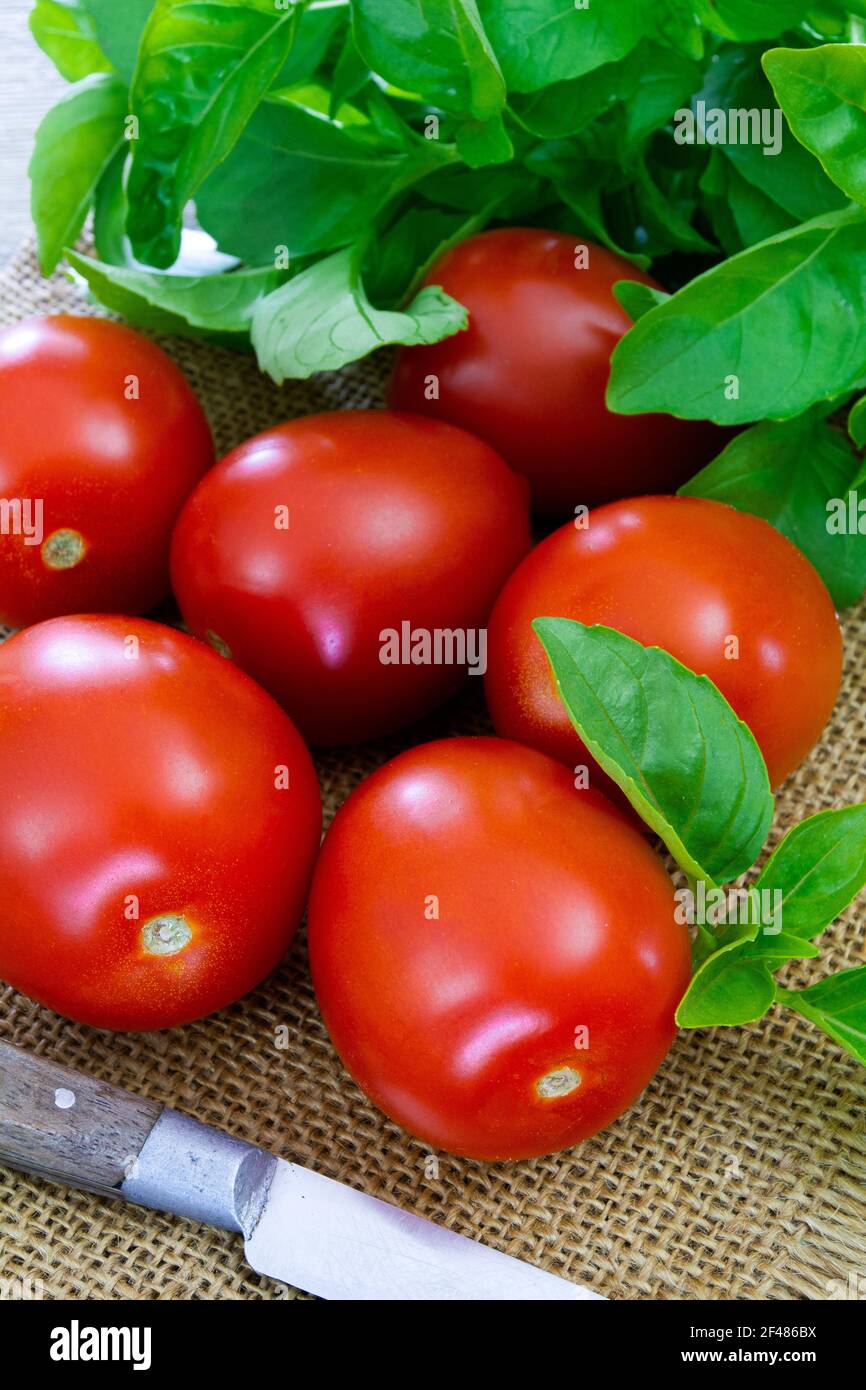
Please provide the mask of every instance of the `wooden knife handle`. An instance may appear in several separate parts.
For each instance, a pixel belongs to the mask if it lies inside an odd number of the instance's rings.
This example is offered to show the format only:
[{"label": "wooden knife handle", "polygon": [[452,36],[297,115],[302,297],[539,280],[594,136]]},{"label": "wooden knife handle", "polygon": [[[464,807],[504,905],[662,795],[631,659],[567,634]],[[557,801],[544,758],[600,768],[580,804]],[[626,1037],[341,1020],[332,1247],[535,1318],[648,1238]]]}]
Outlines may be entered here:
[{"label": "wooden knife handle", "polygon": [[0,1163],[77,1187],[116,1196],[120,1186],[132,1168],[164,1107],[5,1043],[0,1043]]}]

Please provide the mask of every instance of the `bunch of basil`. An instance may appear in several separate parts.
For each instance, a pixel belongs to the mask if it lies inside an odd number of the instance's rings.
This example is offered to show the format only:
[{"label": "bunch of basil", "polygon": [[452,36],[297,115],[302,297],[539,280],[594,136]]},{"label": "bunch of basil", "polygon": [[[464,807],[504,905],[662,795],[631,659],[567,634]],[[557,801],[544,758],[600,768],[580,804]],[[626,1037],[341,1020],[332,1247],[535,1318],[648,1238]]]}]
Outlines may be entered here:
[{"label": "bunch of basil", "polygon": [[[611,246],[677,290],[670,298],[627,283],[620,294],[636,324],[615,354],[609,401],[620,412],[662,411],[734,425],[753,424],[688,489],[757,512],[791,535],[817,566],[840,607],[855,601],[866,588],[866,506],[857,499],[866,429],[866,217],[866,0],[373,0],[34,0],[31,31],[73,87],[41,124],[32,163],[33,209],[46,274],[66,255],[100,301],[140,326],[255,347],[261,367],[278,381],[340,366],[385,343],[434,342],[465,327],[465,310],[436,287],[417,288],[430,261],[449,244],[492,223],[519,222],[560,228]],[[177,273],[183,216],[193,202],[198,220],[229,259],[219,275]],[[683,118],[686,110],[757,117],[746,139]],[[98,261],[69,252],[92,208]]]}]

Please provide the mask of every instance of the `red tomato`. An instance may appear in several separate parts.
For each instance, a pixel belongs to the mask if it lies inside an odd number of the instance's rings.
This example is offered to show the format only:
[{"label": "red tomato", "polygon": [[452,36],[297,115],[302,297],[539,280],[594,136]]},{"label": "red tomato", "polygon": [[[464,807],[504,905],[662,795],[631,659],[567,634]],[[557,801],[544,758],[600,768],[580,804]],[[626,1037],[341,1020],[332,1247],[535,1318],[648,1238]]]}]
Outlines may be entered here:
[{"label": "red tomato", "polygon": [[575,790],[568,770],[532,751],[497,739],[455,738],[407,751],[368,779],[345,803],[325,841],[308,910],[310,954],[315,987],[328,1030],[349,1071],[376,1104],[397,1122],[435,1147],[481,1159],[515,1159],[569,1147],[607,1125],[635,1100],[664,1059],[675,1033],[674,1011],[689,982],[690,954],[687,930],[675,921],[673,886],[656,854],[613,806],[595,792]]},{"label": "red tomato", "polygon": [[[557,695],[549,663],[530,623],[539,616],[558,616],[615,628],[644,644],[661,646],[692,670],[710,677],[753,732],[766,759],[772,785],[777,786],[807,757],[830,717],[839,690],[843,656],[841,635],[833,604],[820,578],[800,550],[765,521],[711,500],[657,497],[615,503],[590,513],[586,529],[567,524],[544,541],[516,571],[498,601],[489,628],[488,704],[497,731],[575,766],[589,760]],[[596,785],[605,790],[608,780],[595,768]]]},{"label": "red tomato", "polygon": [[172,1027],[222,1008],[249,990],[277,964],[301,919],[321,828],[320,795],[310,756],[287,716],[252,681],[194,639],[142,619],[73,616],[34,626],[0,647],[0,978],[60,1013],[96,1027],[134,1030]]},{"label": "red tomato", "polygon": [[[466,428],[489,442],[514,469],[531,480],[533,507],[541,514],[563,518],[580,504],[591,505],[640,492],[672,492],[721,450],[720,433],[712,427],[659,415],[634,417],[612,414],[604,405],[612,351],[632,322],[613,297],[612,286],[621,279],[656,285],[627,261],[590,244],[588,268],[576,268],[576,237],[541,230],[503,229],[473,237],[445,253],[428,273],[426,283],[440,285],[470,311],[469,329],[434,345],[404,349],[399,355],[390,393],[392,407],[434,415]],[[439,396],[430,400],[432,378]]]},{"label": "red tomato", "polygon": [[169,591],[168,559],[172,526],[186,497],[215,458],[207,421],[182,373],[154,343],[127,328],[101,319],[60,316],[19,322],[0,332],[0,622],[18,627],[63,614],[86,611],[143,612],[157,604]]},{"label": "red tomato", "polygon": [[173,585],[189,627],[235,659],[281,701],[311,743],[340,745],[388,733],[425,714],[457,690],[468,666],[446,661],[464,653],[439,639],[440,664],[435,664],[434,633],[462,634],[470,658],[501,586],[530,545],[526,486],[487,445],[450,426],[416,417],[369,411],[309,416],[266,432],[232,452],[204,480],[186,506],[177,527],[172,558]]}]

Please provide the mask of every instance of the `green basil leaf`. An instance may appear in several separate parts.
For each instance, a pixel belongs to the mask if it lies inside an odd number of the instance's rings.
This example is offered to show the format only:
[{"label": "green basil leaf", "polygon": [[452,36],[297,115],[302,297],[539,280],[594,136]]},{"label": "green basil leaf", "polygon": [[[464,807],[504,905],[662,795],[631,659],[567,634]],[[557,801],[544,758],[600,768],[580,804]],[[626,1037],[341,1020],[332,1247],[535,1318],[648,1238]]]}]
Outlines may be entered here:
[{"label": "green basil leaf", "polygon": [[367,66],[398,87],[416,92],[445,111],[461,115],[454,137],[462,159],[473,168],[510,161],[515,153],[502,120],[506,91],[502,73],[482,23],[475,0],[352,0],[354,40]]},{"label": "green basil leaf", "polygon": [[850,527],[850,494],[861,464],[844,435],[827,423],[822,410],[814,410],[790,421],[760,423],[731,440],[724,452],[680,489],[680,494],[719,501],[766,519],[800,548],[819,572],[839,609],[857,602],[866,590],[866,533]]},{"label": "green basil leaf", "polygon": [[648,135],[666,123],[700,86],[700,68],[694,62],[655,43],[644,41],[621,62],[607,64],[571,81],[555,83],[529,95],[514,94],[511,101],[514,113],[527,130],[544,139],[554,139],[578,133],[594,119],[619,103],[625,103],[625,145],[628,150],[636,150]]},{"label": "green basil leaf", "polygon": [[[639,0],[595,0],[568,8],[554,0],[478,0],[481,13],[503,67],[510,93],[542,93],[549,87],[561,93],[563,86],[605,67],[608,82],[618,83],[622,76],[614,66],[630,56],[644,38],[650,41],[642,56],[644,90],[637,100],[650,106],[659,102],[658,87],[682,81],[682,58],[696,64],[705,56],[704,34],[695,20],[690,0],[658,0],[651,6]],[[572,133],[560,129],[549,135]]]},{"label": "green basil leaf", "polygon": [[675,250],[699,254],[713,251],[713,246],[692,226],[690,221],[656,185],[645,162],[642,158],[637,162],[635,187],[637,206],[641,224],[650,235],[656,254]]},{"label": "green basil leaf", "polygon": [[[418,116],[422,112],[416,107],[415,98],[407,97],[405,103],[392,94],[389,98],[378,83],[372,83],[364,95],[364,110],[370,126],[370,139],[379,141],[385,148],[405,152],[423,142],[431,150],[436,150],[440,140],[425,134],[423,138],[408,123],[410,113]],[[454,157],[450,148],[443,152],[443,162],[447,162]]]},{"label": "green basil leaf", "polygon": [[590,160],[584,157],[579,147],[572,142],[552,141],[535,147],[526,158],[526,166],[532,172],[550,181],[559,197],[573,217],[569,219],[569,227],[577,233],[591,238],[642,269],[646,269],[650,263],[649,258],[619,245],[609,232],[602,200],[602,194],[610,177],[610,167],[606,162]]},{"label": "green basil leaf", "polygon": [[462,165],[437,171],[420,182],[416,191],[429,203],[477,216],[480,210],[495,210],[497,220],[519,224],[546,211],[555,202],[555,194],[546,181],[530,175],[525,166],[514,164],[506,167],[489,166],[480,170],[471,170]]},{"label": "green basil leaf", "polygon": [[[762,133],[781,140],[780,152],[765,156],[763,143],[747,142],[710,146],[710,159],[701,179],[706,211],[722,247],[730,256],[781,233],[802,222],[847,205],[843,194],[827,176],[818,161],[796,140],[780,112],[781,127],[762,128]],[[704,111],[768,112],[775,123],[774,94],[759,65],[759,49],[725,47],[709,66],[703,87],[694,100],[704,102]]]},{"label": "green basil leaf", "polygon": [[305,379],[319,371],[336,369],[387,344],[422,344],[436,342],[468,326],[468,312],[436,286],[423,289],[403,312],[376,309],[367,298],[360,276],[362,249],[354,246],[320,261],[263,300],[254,312],[252,338],[261,368],[280,384],[288,378]]},{"label": "green basil leaf", "polygon": [[804,990],[790,991],[777,986],[777,999],[817,1025],[857,1060],[866,1064],[866,966],[858,966],[826,978]]},{"label": "green basil leaf", "polygon": [[814,0],[694,0],[694,9],[703,23],[715,33],[730,39],[751,40],[777,36],[785,30],[796,26],[804,19],[814,4]]},{"label": "green basil leaf", "polygon": [[588,750],[625,793],[632,805],[664,842],[680,866],[691,876],[717,883],[733,880],[752,865],[765,841],[772,820],[774,804],[766,767],[753,736],[710,680],[693,673],[660,648],[647,648],[618,632],[565,619],[543,617],[533,625],[546,650],[565,708]]},{"label": "green basil leaf", "polygon": [[308,80],[316,74],[324,63],[335,35],[342,24],[346,23],[346,11],[338,7],[332,8],[305,10],[300,14],[293,43],[283,66],[277,75],[274,86],[280,88]]},{"label": "green basil leaf", "polygon": [[[843,0],[812,0],[806,23],[808,36],[811,40],[814,36],[845,37],[849,35],[850,16],[843,6]],[[850,11],[856,14],[856,5],[864,0],[854,0]]]},{"label": "green basil leaf", "polygon": [[143,34],[131,95],[132,109],[140,124],[128,186],[130,210],[128,231],[136,257],[151,266],[171,266],[179,253],[182,214],[185,206],[214,168],[231,152],[259,103],[286,61],[293,41],[298,9],[276,10],[272,0],[158,0]]},{"label": "green basil leaf", "polygon": [[849,432],[856,446],[860,449],[866,448],[866,397],[862,397],[851,409],[848,422]]},{"label": "green basil leaf", "polygon": [[640,45],[624,64],[634,69],[637,80],[634,92],[625,99],[624,155],[628,156],[637,150],[652,133],[667,125],[701,85],[701,69],[697,63],[654,43]]},{"label": "green basil leaf", "polygon": [[426,206],[411,207],[369,246],[363,269],[363,279],[368,296],[377,304],[397,305],[410,293],[416,290],[431,265],[450,247],[482,230],[494,212],[495,204],[475,214]]},{"label": "green basil leaf", "polygon": [[134,260],[126,233],[126,222],[128,211],[125,188],[125,177],[129,155],[129,149],[124,145],[115,155],[106,168],[96,187],[93,210],[93,232],[96,251],[99,259],[113,265],[132,265]]},{"label": "green basil leaf", "polygon": [[778,932],[762,931],[757,936],[743,945],[742,950],[744,959],[759,959],[772,963],[771,968],[775,970],[782,964],[797,959],[809,959],[818,958],[821,954],[820,948],[802,937],[782,931]]},{"label": "green basil leaf", "polygon": [[764,67],[797,139],[818,158],[829,176],[849,198],[866,205],[866,45],[838,44],[809,49],[776,49],[764,54]]},{"label": "green basil leaf", "polygon": [[514,157],[514,149],[504,123],[498,116],[483,122],[472,120],[465,121],[457,128],[455,140],[457,149],[461,157],[470,168],[476,168],[509,162]]},{"label": "green basil leaf", "polygon": [[552,84],[577,78],[602,66],[622,59],[654,25],[651,8],[641,0],[597,0],[580,10],[568,0],[484,0],[479,0],[480,14],[504,73],[509,90],[520,93],[535,92]]},{"label": "green basil leaf", "polygon": [[670,297],[666,292],[640,282],[620,281],[613,286],[613,293],[617,300],[634,322],[652,309],[667,301]]},{"label": "green basil leaf", "polygon": [[676,1012],[676,1021],[679,1027],[690,1029],[717,1026],[740,1026],[754,1021],[764,1016],[774,1001],[776,987],[772,973],[764,961],[743,958],[739,947],[734,945],[712,955],[698,970]]},{"label": "green basil leaf", "polygon": [[273,269],[243,270],[209,276],[187,276],[104,264],[70,251],[66,255],[72,267],[85,278],[94,297],[106,307],[120,314],[134,325],[153,331],[205,338],[230,345],[243,346],[248,344],[253,314],[258,304],[280,286],[286,275]]},{"label": "green basil leaf", "polygon": [[818,813],[794,827],[786,836],[771,857],[755,885],[757,889],[780,894],[780,910],[785,934],[809,941],[838,917],[866,885],[866,804]]},{"label": "green basil leaf", "polygon": [[[734,129],[735,140],[729,126],[727,143],[714,146],[746,182],[764,198],[769,199],[787,214],[789,222],[769,229],[768,234],[775,234],[786,227],[845,207],[846,199],[815,158],[794,136],[783,114],[778,109],[772,86],[761,67],[761,46],[731,47],[725,46],[708,67],[703,86],[695,100],[703,102],[707,121],[711,112],[737,113],[738,123]],[[760,116],[760,141],[753,139],[756,132],[750,123],[746,128],[749,138],[742,140],[743,128],[738,121],[743,114]],[[746,244],[754,244],[755,238],[750,237]]]},{"label": "green basil leaf", "polygon": [[131,82],[135,71],[140,40],[146,23],[155,5],[155,0],[83,0],[84,7],[90,16],[100,48],[128,86]]},{"label": "green basil leaf", "polygon": [[[699,187],[704,213],[720,245],[727,255],[734,256],[751,244],[741,232],[738,219],[733,216],[734,195],[732,185],[737,174],[718,149],[713,149],[708,162],[700,178]],[[783,230],[787,224],[774,229],[770,234]]]},{"label": "green basil leaf", "polygon": [[505,85],[500,67],[481,20],[476,0],[352,0],[353,31],[356,44],[369,68],[399,88],[417,93],[448,111],[466,113],[481,124],[502,112],[505,100]]},{"label": "green basil leaf", "polygon": [[776,987],[772,972],[790,960],[817,958],[821,951],[809,942],[783,932],[760,932],[744,940],[736,941],[715,952],[699,966],[676,1013],[676,1022],[682,1028],[698,1028],[718,1026],[740,1026],[762,1018],[776,998]]},{"label": "green basil leaf", "polygon": [[552,84],[530,94],[513,94],[509,102],[513,113],[527,131],[545,140],[553,140],[579,133],[595,118],[614,107],[618,102],[630,99],[637,91],[640,80],[639,65],[627,58],[620,62],[607,64],[575,79]]},{"label": "green basil leaf", "polygon": [[76,82],[93,73],[110,71],[111,65],[99,45],[92,20],[82,0],[37,0],[28,20],[30,30],[39,47],[46,53],[66,80]]},{"label": "green basil leaf", "polygon": [[696,16],[692,0],[656,0],[652,6],[648,7],[647,22],[651,24],[650,32],[654,33],[665,47],[693,61],[702,61],[706,51],[706,35]]},{"label": "green basil leaf", "polygon": [[310,255],[332,250],[357,239],[394,196],[438,164],[443,154],[436,141],[417,140],[403,148],[386,148],[365,136],[361,128],[346,129],[314,115],[289,102],[268,99],[254,115],[236,147],[201,188],[196,203],[200,224],[214,237],[221,249],[253,264],[273,263],[277,246],[286,246],[291,255]]},{"label": "green basil leaf", "polygon": [[765,191],[743,177],[735,164],[729,164],[727,178],[727,203],[737,236],[737,243],[733,250],[734,254],[793,228],[801,219],[794,217],[783,208]]},{"label": "green basil leaf", "polygon": [[852,208],[814,220],[745,251],[698,277],[665,303],[642,317],[614,350],[608,407],[622,413],[663,412],[687,418],[707,418],[721,424],[738,424],[765,418],[782,419],[800,414],[816,402],[834,397],[860,378],[866,369],[866,318],[861,311],[866,298],[866,210]]},{"label": "green basil leaf", "polygon": [[65,246],[75,241],[82,229],[101,177],[117,153],[125,144],[124,120],[127,114],[127,91],[122,82],[111,74],[95,73],[75,84],[45,116],[38,129],[30,166],[32,215],[37,229],[40,265],[44,274],[51,274],[57,266]]},{"label": "green basil leaf", "polygon": [[366,86],[370,78],[370,69],[357,48],[351,29],[346,35],[332,75],[332,93],[329,114],[334,119],[341,106],[352,101]]},{"label": "green basil leaf", "polygon": [[333,117],[331,113],[332,94],[327,86],[315,79],[311,79],[282,88],[269,94],[266,100],[267,104],[278,103],[292,107],[298,107],[305,111],[329,122],[335,121],[337,129],[350,125],[366,127],[365,135],[369,132],[370,122],[368,117],[359,107],[346,104],[341,105]]}]

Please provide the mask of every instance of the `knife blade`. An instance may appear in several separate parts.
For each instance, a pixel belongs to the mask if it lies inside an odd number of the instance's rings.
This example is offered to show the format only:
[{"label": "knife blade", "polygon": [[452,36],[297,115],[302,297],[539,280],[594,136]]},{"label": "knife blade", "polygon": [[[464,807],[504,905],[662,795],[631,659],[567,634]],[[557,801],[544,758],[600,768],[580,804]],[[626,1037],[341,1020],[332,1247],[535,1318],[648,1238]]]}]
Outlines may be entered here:
[{"label": "knife blade", "polygon": [[326,1299],[359,1301],[602,1300],[600,1295],[356,1189],[249,1145],[197,1120],[5,1044],[0,1044],[0,1162],[58,1181],[241,1233],[247,1259],[256,1272]]},{"label": "knife blade", "polygon": [[598,1298],[587,1290],[371,1196],[299,1166],[278,1159],[264,1212],[246,1243],[247,1260],[256,1271],[330,1299],[364,1301],[579,1300]]}]

